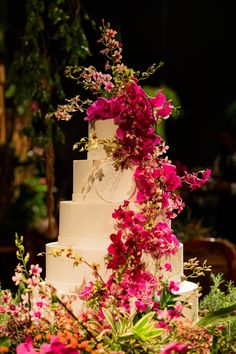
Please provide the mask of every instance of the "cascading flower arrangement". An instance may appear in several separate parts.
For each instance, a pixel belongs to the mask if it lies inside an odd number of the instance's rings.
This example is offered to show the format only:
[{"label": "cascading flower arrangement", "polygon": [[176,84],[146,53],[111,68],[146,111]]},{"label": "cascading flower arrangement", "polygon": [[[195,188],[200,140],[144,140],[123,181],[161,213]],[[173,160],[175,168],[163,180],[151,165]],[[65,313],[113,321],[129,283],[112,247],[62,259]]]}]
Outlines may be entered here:
[{"label": "cascading flower arrangement", "polygon": [[169,290],[170,309],[173,309],[174,290],[178,290],[178,284],[173,281],[167,285],[155,276],[146,270],[143,259],[144,254],[152,256],[158,261],[165,255],[174,254],[179,247],[179,243],[170,226],[170,220],[176,217],[185,205],[176,190],[181,187],[183,182],[188,183],[192,189],[199,187],[207,181],[210,175],[210,169],[193,174],[186,174],[181,177],[177,174],[176,168],[165,154],[168,148],[163,140],[157,133],[159,123],[170,116],[173,108],[171,100],[167,100],[162,90],[158,91],[155,97],[148,97],[138,82],[154,73],[157,67],[154,65],[142,74],[126,67],[122,62],[122,47],[120,42],[116,40],[116,31],[112,30],[108,24],[101,27],[102,36],[100,40],[104,47],[100,52],[108,58],[105,67],[106,74],[97,71],[94,67],[84,68],[67,68],[66,73],[94,94],[96,100],[85,102],[90,105],[86,108],[78,95],[66,105],[60,105],[54,116],[58,119],[68,120],[75,110],[86,111],[85,121],[92,121],[112,119],[117,127],[114,139],[97,140],[96,136],[91,136],[87,140],[83,139],[77,146],[85,142],[87,149],[100,144],[111,153],[115,169],[124,169],[131,166],[134,170],[134,179],[137,191],[136,202],[139,206],[139,212],[131,210],[128,200],[115,211],[112,216],[117,221],[116,232],[111,235],[111,244],[108,248],[107,268],[111,270],[111,275],[107,282],[100,285],[101,289],[98,300],[96,295],[98,284],[90,284],[80,296],[84,299],[89,300],[90,306],[94,303],[99,303],[104,307],[116,306],[130,312],[132,299],[136,299],[135,304],[137,311],[151,310],[160,307],[161,296],[163,288]]},{"label": "cascading flower arrangement", "polygon": [[[116,169],[124,169],[131,166],[134,171],[134,179],[137,191],[136,200],[138,211],[131,209],[129,201],[125,201],[111,215],[116,221],[116,228],[110,237],[111,241],[106,259],[106,265],[110,272],[108,280],[104,281],[100,276],[97,266],[89,264],[79,256],[73,254],[71,249],[55,250],[53,255],[71,258],[76,266],[83,262],[94,269],[95,281],[89,283],[83,291],[79,293],[79,297],[86,302],[86,309],[76,317],[71,308],[74,297],[66,296],[60,299],[55,290],[40,277],[41,270],[36,264],[27,269],[29,255],[24,253],[23,239],[16,237],[17,257],[21,262],[17,267],[13,280],[19,289],[14,298],[8,290],[1,290],[0,295],[0,352],[23,353],[91,353],[95,354],[114,353],[210,353],[213,346],[213,335],[204,327],[190,322],[182,316],[183,304],[176,295],[179,284],[172,280],[166,280],[163,274],[171,270],[171,264],[159,265],[162,257],[177,252],[179,243],[171,228],[171,222],[185,207],[178,190],[186,182],[192,191],[208,181],[211,171],[207,169],[194,174],[184,173],[182,177],[177,174],[176,167],[166,155],[168,147],[158,133],[158,124],[169,117],[174,107],[161,90],[153,97],[148,97],[140,85],[140,81],[153,74],[158,67],[153,65],[143,74],[126,67],[122,62],[122,46],[116,39],[116,31],[103,24],[101,31],[102,35],[99,41],[105,47],[100,52],[108,58],[105,67],[105,74],[92,67],[67,67],[66,75],[74,79],[94,94],[95,100],[81,100],[80,96],[69,99],[66,105],[59,105],[57,111],[48,115],[60,120],[69,120],[75,111],[86,112],[85,121],[113,119],[117,128],[115,138],[100,140],[94,135],[83,139],[77,144],[82,150],[102,145],[110,154]],[[153,257],[160,268],[158,273],[154,275],[145,267],[144,255]],[[197,262],[192,262],[200,272],[208,269],[204,264],[201,268]],[[235,310],[235,305],[228,312]],[[211,323],[211,316],[207,323]]]}]

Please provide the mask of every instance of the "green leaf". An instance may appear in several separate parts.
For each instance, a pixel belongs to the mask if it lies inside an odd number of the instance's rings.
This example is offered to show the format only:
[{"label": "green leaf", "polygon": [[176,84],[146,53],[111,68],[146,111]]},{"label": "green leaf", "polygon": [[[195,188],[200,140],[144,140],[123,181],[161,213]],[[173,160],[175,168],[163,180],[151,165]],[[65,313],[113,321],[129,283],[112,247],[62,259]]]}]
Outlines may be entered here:
[{"label": "green leaf", "polygon": [[119,318],[118,325],[119,331],[119,335],[121,335],[129,333],[130,332],[126,332],[129,331],[132,327],[132,321],[130,319],[126,318]]},{"label": "green leaf", "polygon": [[231,313],[236,310],[236,303],[232,305],[224,308],[222,308],[216,311],[208,313],[208,314],[197,322],[197,325],[205,327],[213,324],[214,323],[219,322],[223,320],[228,319],[229,319],[231,315],[233,319],[236,316]]},{"label": "green leaf", "polygon": [[156,337],[162,334],[163,330],[164,329],[159,328],[155,328],[149,331],[147,332],[149,333],[145,333],[144,337],[147,339],[151,339]]},{"label": "green leaf", "polygon": [[134,328],[136,332],[143,329],[146,325],[147,326],[152,319],[155,313],[156,312],[150,312],[148,313],[141,318],[134,326]]},{"label": "green leaf", "polygon": [[127,333],[120,335],[119,334],[119,339],[121,339],[122,341],[122,339],[126,340],[130,339],[134,337],[134,333],[130,332],[127,332]]},{"label": "green leaf", "polygon": [[110,325],[113,328],[111,329],[116,329],[116,326],[113,318],[111,313],[105,308],[103,308],[102,311],[107,321]]}]

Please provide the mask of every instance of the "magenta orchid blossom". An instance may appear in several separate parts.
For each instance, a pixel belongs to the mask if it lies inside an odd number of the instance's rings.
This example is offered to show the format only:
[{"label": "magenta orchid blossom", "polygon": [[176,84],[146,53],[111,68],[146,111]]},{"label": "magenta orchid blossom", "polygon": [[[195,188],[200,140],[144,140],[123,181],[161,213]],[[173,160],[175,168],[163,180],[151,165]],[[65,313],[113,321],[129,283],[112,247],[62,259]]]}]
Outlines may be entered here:
[{"label": "magenta orchid blossom", "polygon": [[38,354],[79,354],[78,350],[74,349],[70,347],[66,347],[63,343],[60,342],[56,336],[52,336],[54,337],[51,337],[50,343],[43,343],[40,347],[39,349],[35,349],[33,345],[33,342],[31,337],[27,337],[24,343],[19,344],[16,349],[16,354],[25,354],[29,353],[34,354],[40,353]]},{"label": "magenta orchid blossom", "polygon": [[36,350],[34,349],[33,342],[31,337],[27,337],[24,343],[19,344],[16,349],[16,354],[28,354],[26,353],[36,354]]},{"label": "magenta orchid blossom", "polygon": [[187,353],[188,347],[187,345],[179,343],[180,342],[172,342],[166,346],[161,350],[160,354],[168,354],[183,353],[181,354]]}]

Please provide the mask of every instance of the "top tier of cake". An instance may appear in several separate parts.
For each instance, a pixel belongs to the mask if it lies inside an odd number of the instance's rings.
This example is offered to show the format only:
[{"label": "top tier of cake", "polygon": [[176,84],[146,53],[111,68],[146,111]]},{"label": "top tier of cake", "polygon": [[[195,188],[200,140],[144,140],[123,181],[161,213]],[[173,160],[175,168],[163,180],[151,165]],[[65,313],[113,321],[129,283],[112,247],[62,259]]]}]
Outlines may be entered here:
[{"label": "top tier of cake", "polygon": [[[73,193],[72,200],[73,202],[94,203],[123,203],[124,200],[134,200],[135,190],[135,185],[133,177],[134,172],[132,168],[122,170],[116,170],[113,165],[113,161],[111,157],[108,157],[102,145],[99,148],[88,150],[87,160],[80,160],[74,161],[73,172]],[[100,120],[93,122],[89,122],[89,136],[96,135],[97,139],[113,139],[117,128],[112,118],[107,120]]]},{"label": "top tier of cake", "polygon": [[[97,139],[110,139],[114,138],[117,128],[117,127],[114,123],[114,119],[106,119],[108,120],[104,120],[90,121],[88,127],[89,132],[89,136],[91,136],[96,135]],[[102,146],[96,149],[90,149],[88,152],[87,159],[90,160],[101,160],[107,158],[107,154],[106,153]]]}]

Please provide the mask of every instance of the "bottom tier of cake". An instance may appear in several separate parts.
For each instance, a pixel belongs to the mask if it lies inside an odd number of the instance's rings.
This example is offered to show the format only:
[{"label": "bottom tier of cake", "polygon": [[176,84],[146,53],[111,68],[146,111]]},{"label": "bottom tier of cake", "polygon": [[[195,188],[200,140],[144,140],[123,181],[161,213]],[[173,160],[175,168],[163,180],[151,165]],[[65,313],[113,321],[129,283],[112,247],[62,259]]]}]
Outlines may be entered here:
[{"label": "bottom tier of cake", "polygon": [[[81,291],[89,281],[93,281],[94,278],[92,273],[93,271],[89,264],[96,263],[100,265],[99,273],[104,280],[107,280],[109,274],[105,267],[104,258],[106,255],[106,247],[95,241],[90,240],[89,247],[71,248],[74,255],[82,256],[86,262],[81,262],[78,266],[74,266],[72,260],[64,256],[58,256],[57,254],[63,249],[68,249],[68,245],[67,247],[56,242],[50,243],[46,245],[46,282],[54,287],[58,293],[64,295],[75,294],[75,292]],[[194,283],[187,281],[181,281],[179,284],[179,290],[175,293],[179,295],[179,299],[189,304],[184,308],[183,313],[185,317],[195,322],[198,318],[198,286]],[[172,256],[169,260],[174,266],[176,270],[176,264],[182,261],[183,245],[177,254]],[[83,301],[77,300],[76,301],[73,306],[73,310],[77,312],[81,310],[83,305]],[[173,274],[176,282],[177,278],[177,274]],[[182,268],[182,264],[178,268],[180,272]],[[179,274],[179,279],[181,278],[182,274]]]}]

